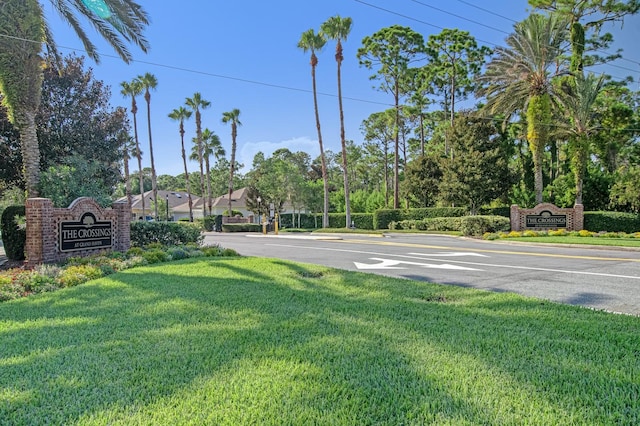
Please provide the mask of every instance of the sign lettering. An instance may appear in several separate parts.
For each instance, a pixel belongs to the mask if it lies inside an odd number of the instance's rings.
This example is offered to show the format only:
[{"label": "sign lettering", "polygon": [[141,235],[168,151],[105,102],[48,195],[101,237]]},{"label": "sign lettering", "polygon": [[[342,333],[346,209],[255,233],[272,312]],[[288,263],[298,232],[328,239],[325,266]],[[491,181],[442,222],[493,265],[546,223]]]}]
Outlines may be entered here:
[{"label": "sign lettering", "polygon": [[84,213],[78,222],[70,221],[61,221],[59,233],[60,238],[59,245],[60,251],[65,252],[90,249],[94,249],[111,248],[113,244],[113,225],[111,221],[98,221],[92,213]]},{"label": "sign lettering", "polygon": [[536,215],[525,215],[526,223],[526,228],[567,228],[567,215],[563,214],[553,215],[551,211],[545,210]]}]

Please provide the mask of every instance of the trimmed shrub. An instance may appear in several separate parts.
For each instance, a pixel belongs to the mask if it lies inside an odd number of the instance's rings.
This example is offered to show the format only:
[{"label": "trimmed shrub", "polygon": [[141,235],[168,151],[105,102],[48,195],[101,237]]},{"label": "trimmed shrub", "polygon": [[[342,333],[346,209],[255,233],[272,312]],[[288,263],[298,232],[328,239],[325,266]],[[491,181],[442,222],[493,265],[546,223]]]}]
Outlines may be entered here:
[{"label": "trimmed shrub", "polygon": [[203,221],[204,227],[205,230],[209,232],[214,231],[215,229],[216,221],[216,217],[218,216],[206,216]]},{"label": "trimmed shrub", "polygon": [[372,230],[374,229],[373,224],[373,213],[352,213],[351,218],[355,225],[355,228],[359,229]]},{"label": "trimmed shrub", "polygon": [[153,243],[158,243],[163,246],[173,246],[191,243],[198,243],[202,241],[203,237],[201,233],[201,228],[197,225],[192,223],[172,222],[153,222],[137,221],[131,223],[131,245],[135,247],[143,247]]},{"label": "trimmed shrub", "polygon": [[150,264],[158,263],[168,261],[170,258],[166,252],[161,249],[155,248],[157,249],[146,250],[141,256]]},{"label": "trimmed shrub", "polygon": [[179,247],[169,247],[167,251],[172,260],[179,260],[184,259],[190,257],[188,252],[185,248]]},{"label": "trimmed shrub", "polygon": [[640,215],[631,213],[613,212],[598,211],[596,212],[584,212],[584,228],[593,232],[618,232],[633,233],[640,230]]},{"label": "trimmed shrub", "polygon": [[248,224],[222,224],[222,232],[262,232],[262,226],[259,224],[254,224],[250,223]]},{"label": "trimmed shrub", "polygon": [[63,287],[70,287],[78,285],[90,280],[99,278],[103,276],[103,272],[99,267],[92,265],[72,265],[60,272],[59,278],[58,278]]},{"label": "trimmed shrub", "polygon": [[510,231],[510,219],[502,216],[466,216],[461,219],[460,230],[464,236],[481,236],[486,233],[492,233],[500,231]]},{"label": "trimmed shrub", "polygon": [[404,219],[401,213],[403,211],[396,209],[381,209],[375,211],[373,215],[373,225],[375,230],[384,229],[390,229],[388,225],[392,222],[398,222]]},{"label": "trimmed shrub", "polygon": [[501,216],[505,217],[510,218],[511,213],[510,206],[503,206],[503,207],[481,208],[479,210],[480,215],[489,216]]},{"label": "trimmed shrub", "polygon": [[21,261],[25,259],[26,228],[20,226],[16,221],[16,216],[25,216],[25,205],[13,205],[5,208],[0,219],[0,231],[2,235],[2,240],[7,257],[11,260]]}]

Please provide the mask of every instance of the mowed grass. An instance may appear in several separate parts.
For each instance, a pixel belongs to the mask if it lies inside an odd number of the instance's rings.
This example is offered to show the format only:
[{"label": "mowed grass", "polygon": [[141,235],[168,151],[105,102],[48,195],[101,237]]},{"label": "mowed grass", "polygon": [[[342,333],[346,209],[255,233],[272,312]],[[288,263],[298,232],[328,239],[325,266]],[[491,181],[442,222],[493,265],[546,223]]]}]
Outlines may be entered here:
[{"label": "mowed grass", "polygon": [[256,258],[202,258],[132,269],[68,289],[0,304],[0,424],[21,425],[55,424],[76,425],[234,425],[487,424],[503,425],[640,424],[640,319],[522,297],[330,269],[324,267]]},{"label": "mowed grass", "polygon": [[585,237],[563,236],[544,236],[542,237],[517,237],[505,239],[505,241],[533,242],[538,243],[567,244],[591,245],[606,246],[632,247],[640,249],[640,238],[619,238],[597,237]]}]

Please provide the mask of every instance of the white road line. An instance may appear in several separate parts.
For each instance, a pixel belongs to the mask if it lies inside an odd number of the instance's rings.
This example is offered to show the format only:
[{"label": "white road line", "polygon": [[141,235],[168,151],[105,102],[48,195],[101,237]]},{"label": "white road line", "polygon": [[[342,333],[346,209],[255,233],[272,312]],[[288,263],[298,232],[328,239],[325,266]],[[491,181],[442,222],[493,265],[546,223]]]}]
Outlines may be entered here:
[{"label": "white road line", "polygon": [[[629,279],[640,280],[640,276],[635,276],[611,274],[582,271],[576,271],[556,269],[546,268],[507,265],[460,261],[448,260],[452,263],[482,267],[489,267],[535,271],[551,272],[578,275],[598,276]],[[271,246],[286,247],[301,249],[306,249],[322,251],[328,251],[354,253],[377,256],[388,256],[412,259],[426,260],[438,262],[443,259],[431,259],[420,256],[400,255],[389,253],[384,253],[355,250],[329,248],[278,244],[266,244]]]}]

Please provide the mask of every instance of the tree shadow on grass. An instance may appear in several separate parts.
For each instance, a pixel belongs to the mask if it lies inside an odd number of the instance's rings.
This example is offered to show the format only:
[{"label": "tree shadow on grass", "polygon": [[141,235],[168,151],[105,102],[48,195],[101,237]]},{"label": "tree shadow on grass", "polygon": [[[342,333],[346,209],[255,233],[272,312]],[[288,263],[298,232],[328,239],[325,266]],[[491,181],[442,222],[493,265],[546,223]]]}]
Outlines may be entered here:
[{"label": "tree shadow on grass", "polygon": [[[569,422],[605,423],[611,419],[626,420],[638,417],[637,344],[637,319],[600,314],[595,322],[589,311],[518,297],[336,270],[290,262],[239,258],[209,260],[193,259],[168,265],[136,269],[54,294],[0,305],[0,416],[16,423],[71,423],[80,418],[126,423],[130,418],[143,423],[159,417],[165,423],[184,423],[204,415],[212,423],[266,423],[298,424],[306,418],[324,424],[466,422],[478,424],[513,423],[541,414]],[[153,413],[162,406],[177,407],[169,412]],[[295,366],[306,366],[301,374]]]}]

